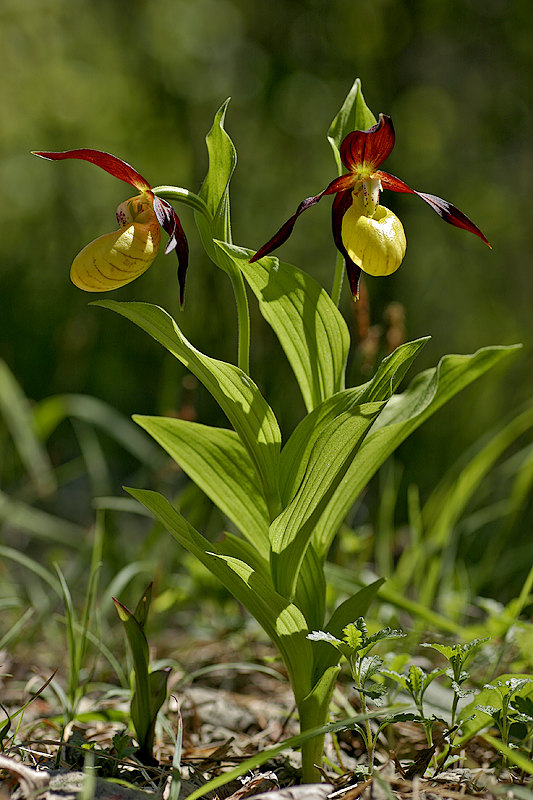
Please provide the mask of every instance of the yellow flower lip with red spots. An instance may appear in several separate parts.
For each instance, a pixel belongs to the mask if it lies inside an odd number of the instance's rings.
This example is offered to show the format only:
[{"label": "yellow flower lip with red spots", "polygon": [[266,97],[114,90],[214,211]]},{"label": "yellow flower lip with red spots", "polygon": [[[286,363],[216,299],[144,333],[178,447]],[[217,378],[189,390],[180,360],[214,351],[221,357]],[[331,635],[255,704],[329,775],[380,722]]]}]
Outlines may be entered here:
[{"label": "yellow flower lip with red spots", "polygon": [[108,291],[122,286],[134,280],[148,269],[155,259],[160,245],[160,227],[164,229],[170,238],[165,250],[165,255],[175,249],[178,257],[178,281],[180,289],[180,302],[183,306],[186,276],[188,265],[188,244],[179,219],[174,209],[167,201],[155,196],[148,181],[130,165],[112,154],[87,148],[63,151],[33,151],[34,155],[50,160],[78,159],[88,161],[137,189],[139,195],[124,202],[117,209],[118,230],[100,237],[85,247],[74,260],[70,272],[73,283],[84,291],[97,292]]},{"label": "yellow flower lip with red spots", "polygon": [[117,210],[117,217],[120,227],[118,231],[101,236],[85,247],[75,258],[70,271],[71,280],[80,289],[90,292],[104,292],[126,285],[141,275],[151,266],[159,250],[161,236],[159,224],[149,197],[140,195],[122,203]]},{"label": "yellow flower lip with red spots", "polygon": [[253,262],[271,253],[288,239],[299,216],[326,195],[335,195],[332,208],[332,231],[336,247],[343,255],[353,296],[357,300],[359,279],[362,270],[372,275],[390,275],[399,267],[405,254],[406,242],[402,224],[393,212],[379,204],[380,192],[385,189],[397,192],[414,194],[420,197],[446,222],[475,234],[490,247],[488,240],[477,226],[461,211],[444,199],[414,190],[401,180],[379,169],[394,147],[395,135],[391,117],[381,114],[378,122],[366,131],[357,130],[348,134],[340,145],[341,160],[348,173],[335,179],[319,194],[302,201],[295,212],[270,240],[257,251],[249,262]]}]

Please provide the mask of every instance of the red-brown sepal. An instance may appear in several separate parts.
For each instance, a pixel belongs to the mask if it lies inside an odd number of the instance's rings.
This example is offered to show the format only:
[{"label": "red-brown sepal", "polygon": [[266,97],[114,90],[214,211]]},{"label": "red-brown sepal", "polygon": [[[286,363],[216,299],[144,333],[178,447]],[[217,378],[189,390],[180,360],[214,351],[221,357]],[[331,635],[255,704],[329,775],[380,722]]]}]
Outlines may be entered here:
[{"label": "red-brown sepal", "polygon": [[109,153],[102,151],[85,148],[59,152],[39,151],[32,151],[33,154],[49,160],[77,159],[83,160],[93,163],[112,175],[134,187],[140,192],[151,192],[151,187],[147,180],[129,164]]},{"label": "red-brown sepal", "polygon": [[379,176],[383,189],[387,189],[395,192],[410,193],[417,195],[422,199],[445,221],[452,225],[466,230],[475,234],[490,247],[490,243],[480,229],[462,212],[452,204],[445,200],[431,194],[419,192],[411,188],[404,182],[398,178],[385,172],[378,171],[377,175]]},{"label": "red-brown sepal", "polygon": [[299,205],[294,215],[292,215],[269,241],[258,250],[250,260],[251,264],[264,256],[268,255],[285,242],[291,235],[296,221],[301,214],[309,208],[318,203],[323,196],[343,191],[353,186],[354,180],[353,175],[344,175],[335,179],[321,192],[318,195],[304,199]]},{"label": "red-brown sepal", "polygon": [[183,306],[185,289],[186,275],[188,267],[188,261],[189,251],[187,239],[175,209],[166,201],[154,195],[153,202],[153,208],[159,223],[169,236],[169,241],[165,249],[165,254],[170,253],[175,248],[178,260],[178,281],[180,289],[180,305]]},{"label": "red-brown sepal", "polygon": [[345,261],[345,265],[351,290],[354,300],[357,300],[359,295],[359,283],[361,272],[361,268],[353,262],[344,246],[342,239],[342,221],[345,213],[350,207],[352,203],[352,194],[351,190],[346,190],[335,195],[332,206],[332,231],[335,244]]},{"label": "red-brown sepal", "polygon": [[340,147],[340,154],[342,162],[347,169],[355,171],[364,163],[375,168],[382,164],[390,154],[394,146],[395,140],[395,134],[391,117],[380,114],[379,122],[366,131],[353,131],[346,136]]}]

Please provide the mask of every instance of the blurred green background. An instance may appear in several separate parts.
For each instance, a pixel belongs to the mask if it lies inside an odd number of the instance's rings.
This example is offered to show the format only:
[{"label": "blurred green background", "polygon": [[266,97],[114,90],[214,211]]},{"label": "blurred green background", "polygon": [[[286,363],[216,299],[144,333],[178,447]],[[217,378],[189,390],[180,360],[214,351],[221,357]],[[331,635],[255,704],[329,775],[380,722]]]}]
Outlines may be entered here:
[{"label": "blurred green background", "polygon": [[[448,199],[472,217],[493,244],[492,253],[475,237],[446,225],[417,197],[387,193],[383,201],[402,218],[409,243],[402,269],[388,279],[367,279],[372,324],[382,325],[386,307],[395,300],[405,308],[407,337],[433,336],[418,362],[419,369],[433,364],[446,352],[471,352],[484,345],[523,342],[525,347],[506,370],[486,376],[428,423],[399,451],[406,477],[428,491],[452,460],[486,429],[529,398],[533,387],[530,236],[532,15],[529,0],[152,0],[4,0],[0,12],[0,44],[3,57],[1,148],[3,254],[0,269],[0,352],[30,398],[37,400],[57,392],[84,392],[101,398],[126,414],[173,412],[192,402],[199,421],[224,424],[202,389],[187,389],[184,369],[148,337],[117,316],[87,305],[92,298],[69,283],[68,272],[73,257],[87,242],[115,228],[114,208],[131,194],[125,185],[83,162],[46,163],[28,152],[88,147],[110,151],[131,163],[154,185],[171,182],[197,191],[206,171],[205,135],[221,102],[232,96],[225,125],[236,145],[239,159],[232,185],[234,242],[254,249],[267,240],[304,197],[319,192],[336,174],[325,133],[356,76],[360,76],[368,106],[393,116],[397,144],[385,168],[416,188]],[[231,285],[201,251],[190,210],[179,210],[191,246],[191,259],[185,309],[179,312],[175,257],[159,256],[153,268],[113,297],[155,302],[176,315],[185,333],[199,349],[222,359],[235,359],[235,315]],[[267,394],[287,433],[304,409],[276,342],[259,315],[254,313],[252,375]],[[301,219],[279,256],[309,271],[330,289],[336,254],[330,235],[330,202],[327,198]],[[346,285],[342,305],[355,338],[358,324]],[[357,355],[350,368],[354,382],[361,379]]]}]

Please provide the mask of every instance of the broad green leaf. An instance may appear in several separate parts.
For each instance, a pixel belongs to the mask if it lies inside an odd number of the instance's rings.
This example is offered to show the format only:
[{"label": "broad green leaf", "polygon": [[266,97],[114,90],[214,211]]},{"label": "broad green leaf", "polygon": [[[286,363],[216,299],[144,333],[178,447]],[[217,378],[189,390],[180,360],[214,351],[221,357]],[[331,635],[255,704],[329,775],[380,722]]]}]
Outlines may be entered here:
[{"label": "broad green leaf", "polygon": [[[268,625],[273,626],[274,634],[269,635],[279,649],[289,674],[291,684],[297,703],[310,691],[312,659],[312,651],[307,637],[308,627],[300,609],[294,603],[289,603],[273,589],[270,579],[266,580],[249,565],[237,558],[217,553],[217,557],[223,560],[242,580],[253,592],[255,609],[259,608],[258,600],[264,607],[261,612]],[[247,605],[248,610],[252,613],[268,633],[268,628],[255,611]]]},{"label": "broad green leaf", "polygon": [[340,157],[340,145],[347,134],[354,130],[366,130],[376,123],[376,119],[366,104],[361,89],[361,80],[357,78],[351,88],[340,110],[330,125],[327,137],[332,148],[340,175],[344,169]]},{"label": "broad green leaf", "polygon": [[[341,638],[345,626],[361,617],[365,617],[372,602],[376,596],[379,589],[384,583],[384,579],[379,579],[362,588],[338,606],[325,626],[324,630],[337,638]],[[323,642],[314,642],[315,651],[314,658],[315,663],[314,676],[317,681],[321,674],[327,669],[338,662],[341,654],[333,647]]]},{"label": "broad green leaf", "polygon": [[325,612],[326,586],[323,564],[318,558],[312,545],[308,545],[304,555],[295,588],[294,602],[302,611],[306,619],[309,629],[313,630],[323,626]]},{"label": "broad green leaf", "polygon": [[315,543],[319,556],[324,556],[328,551],[332,541],[343,519],[361,491],[390,454],[415,430],[448,400],[506,357],[516,351],[517,346],[504,347],[497,346],[484,348],[471,355],[449,355],[442,358],[437,366],[422,373],[413,380],[405,392],[391,398],[362,445],[346,474],[345,480],[341,483],[317,525]]},{"label": "broad green leaf", "polygon": [[56,478],[49,458],[35,429],[32,411],[28,400],[15,378],[4,361],[0,360],[0,411],[3,415],[6,426],[12,437],[19,456],[36,488],[39,495],[47,495],[56,489]]},{"label": "broad green leaf", "polygon": [[150,304],[132,302],[128,303],[106,300],[94,304],[113,310],[134,322],[160,343],[190,370],[214,397],[239,435],[250,456],[261,482],[266,503],[271,515],[275,516],[280,506],[278,485],[277,481],[281,436],[278,424],[273,412],[254,383],[244,372],[234,365],[208,357],[192,346],[184,336],[173,318],[161,308]]},{"label": "broad green leaf", "polygon": [[314,445],[300,486],[294,498],[270,526],[270,538],[272,550],[271,563],[275,586],[282,595],[289,597],[293,596],[302,560],[318,519],[344,477],[366,433],[383,407],[384,403],[366,403],[342,412],[334,419],[323,425]]},{"label": "broad green leaf", "polygon": [[255,470],[248,454],[237,434],[231,430],[217,428],[174,418],[141,416],[137,415],[132,418],[155,439],[203,491],[235,524],[244,536],[264,554],[269,552],[268,531],[268,513]]},{"label": "broad green leaf", "polygon": [[402,345],[382,361],[374,377],[364,385],[345,390],[327,398],[301,421],[282,450],[280,462],[280,492],[284,506],[289,503],[300,485],[308,463],[311,452],[323,426],[340,414],[364,402],[384,401],[389,399],[409,368],[418,353],[429,339],[423,338]]},{"label": "broad green leaf", "polygon": [[217,547],[206,539],[162,496],[156,492],[136,489],[127,489],[131,494],[148,508],[180,544],[199,559],[258,621],[280,651],[289,672],[296,697],[309,691],[312,656],[310,645],[306,638],[307,624],[301,611],[275,591],[271,583],[254,571],[253,567],[239,559],[217,551]]},{"label": "broad green leaf", "polygon": [[216,546],[216,554],[236,558],[248,564],[252,569],[263,577],[266,581],[271,583],[268,555],[261,552],[258,548],[248,541],[244,540],[237,536],[228,532],[224,532],[224,537]]},{"label": "broad green leaf", "polygon": [[[230,212],[229,201],[229,185],[236,163],[237,157],[235,148],[229,136],[224,128],[225,116],[229,101],[229,97],[222,105],[215,116],[213,125],[206,137],[206,142],[209,161],[207,174],[200,190],[200,196],[205,202],[213,221],[209,233],[208,239],[215,238],[230,242],[231,238]],[[197,212],[196,217],[199,227],[205,226],[205,217]]]},{"label": "broad green leaf", "polygon": [[297,379],[306,406],[309,411],[332,394],[344,388],[344,374],[350,339],[345,321],[325,290],[307,273],[272,257],[264,258],[253,264],[248,263],[253,251],[215,241],[216,246],[233,262],[242,273],[258,300],[261,313],[276,334]]}]

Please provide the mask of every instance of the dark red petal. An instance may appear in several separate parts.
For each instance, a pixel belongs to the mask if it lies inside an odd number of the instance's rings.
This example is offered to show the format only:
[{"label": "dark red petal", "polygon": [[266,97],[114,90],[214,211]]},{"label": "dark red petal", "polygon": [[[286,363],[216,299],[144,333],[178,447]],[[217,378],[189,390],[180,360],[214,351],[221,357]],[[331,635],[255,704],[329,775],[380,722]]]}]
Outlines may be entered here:
[{"label": "dark red petal", "polygon": [[351,175],[344,175],[335,179],[321,192],[318,195],[304,199],[299,205],[295,213],[277,232],[269,241],[258,250],[250,260],[251,264],[264,256],[268,255],[285,242],[290,236],[292,232],[296,221],[301,214],[309,208],[318,203],[323,196],[345,191],[354,184],[354,177]]},{"label": "dark red petal", "polygon": [[341,193],[338,193],[334,199],[332,207],[332,229],[334,241],[337,248],[344,258],[350,286],[354,300],[357,300],[359,295],[359,281],[361,273],[361,268],[352,261],[344,246],[342,239],[342,220],[345,213],[350,207],[352,203],[352,193],[350,189]]},{"label": "dark red petal", "polygon": [[450,224],[471,232],[478,236],[481,240],[491,247],[490,243],[480,229],[462,212],[456,207],[447,201],[434,195],[419,192],[413,189],[396,177],[382,171],[378,171],[378,175],[381,181],[383,189],[387,189],[398,192],[411,193],[421,197],[442,219]]},{"label": "dark red petal", "polygon": [[395,140],[395,134],[391,117],[381,114],[379,122],[366,131],[355,131],[348,134],[341,144],[340,149],[341,161],[348,170],[356,170],[363,162],[376,168],[382,164],[390,154],[394,146]]},{"label": "dark red petal", "polygon": [[149,191],[151,187],[144,177],[137,172],[132,166],[111,154],[101,151],[84,148],[59,152],[39,151],[31,151],[36,155],[49,160],[78,159],[88,161],[98,166],[107,172],[134,187],[141,192]]},{"label": "dark red petal", "polygon": [[188,259],[189,253],[188,242],[179,219],[173,207],[166,201],[154,195],[153,205],[156,216],[162,228],[166,231],[170,238],[165,250],[165,254],[171,253],[175,248],[178,260],[178,281],[180,289],[180,305],[183,306],[184,300],[186,276],[188,265]]}]

